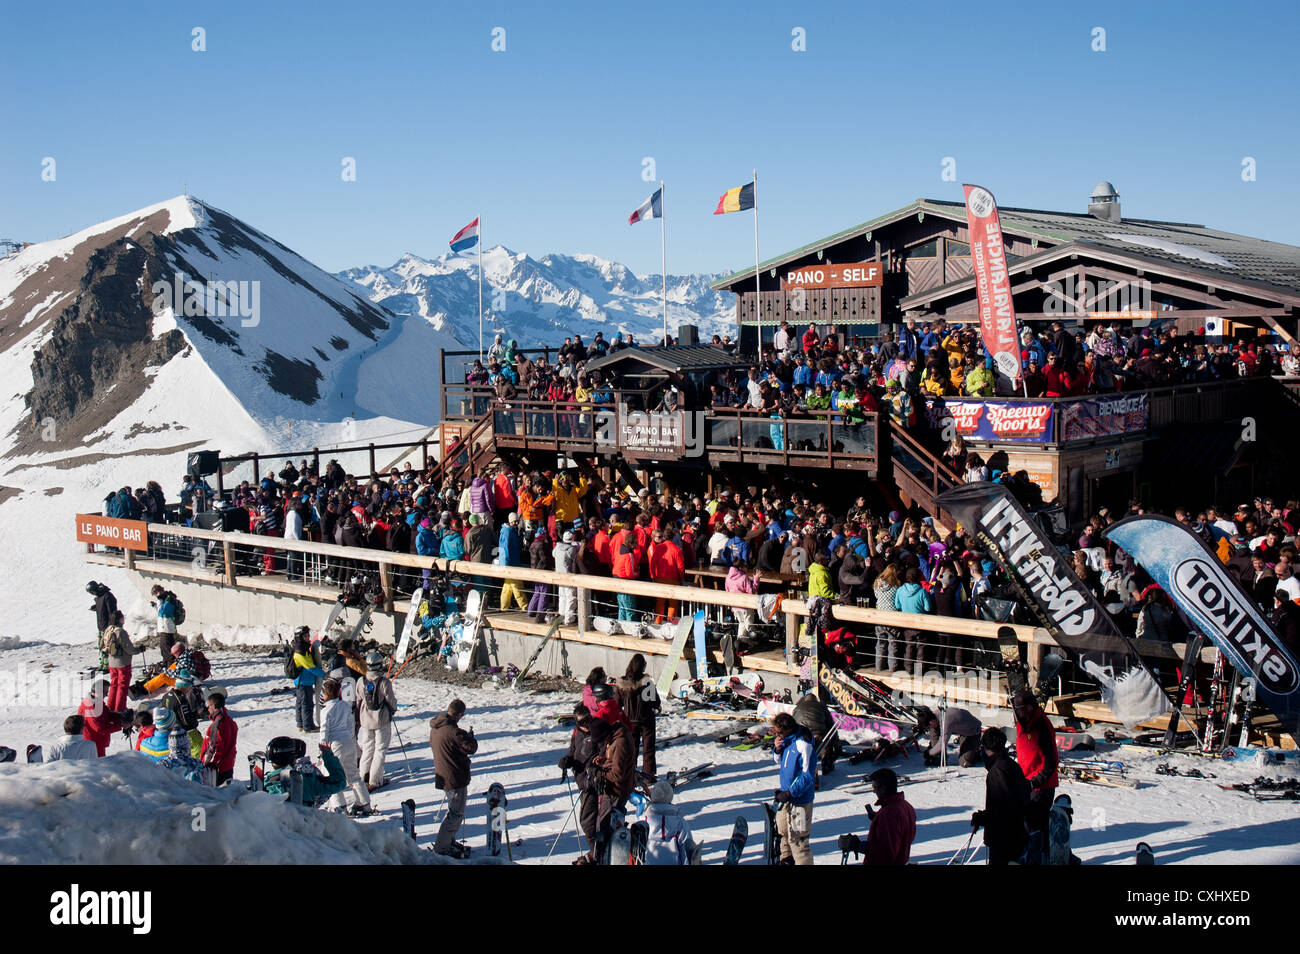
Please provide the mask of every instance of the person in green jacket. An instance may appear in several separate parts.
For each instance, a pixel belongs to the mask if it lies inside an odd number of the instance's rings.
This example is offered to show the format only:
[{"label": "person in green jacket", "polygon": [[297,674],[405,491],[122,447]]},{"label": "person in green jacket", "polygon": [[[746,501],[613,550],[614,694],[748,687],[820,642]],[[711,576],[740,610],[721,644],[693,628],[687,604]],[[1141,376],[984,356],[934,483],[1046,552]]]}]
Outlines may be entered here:
[{"label": "person in green jacket", "polygon": [[306,745],[304,740],[282,736],[271,740],[266,749],[267,760],[273,768],[264,775],[263,785],[267,793],[291,795],[291,774],[296,771],[302,778],[301,804],[312,807],[322,804],[332,795],[342,790],[346,782],[343,766],[328,744],[321,743],[318,749],[327,774],[322,774],[306,757]]},{"label": "person in green jacket", "polygon": [[825,553],[817,553],[808,569],[808,594],[809,598],[819,596],[834,600],[837,594],[831,582],[829,567],[829,559]]},{"label": "person in green jacket", "polygon": [[967,395],[987,397],[994,395],[995,385],[994,373],[985,365],[980,363],[967,374],[964,380],[964,388]]}]

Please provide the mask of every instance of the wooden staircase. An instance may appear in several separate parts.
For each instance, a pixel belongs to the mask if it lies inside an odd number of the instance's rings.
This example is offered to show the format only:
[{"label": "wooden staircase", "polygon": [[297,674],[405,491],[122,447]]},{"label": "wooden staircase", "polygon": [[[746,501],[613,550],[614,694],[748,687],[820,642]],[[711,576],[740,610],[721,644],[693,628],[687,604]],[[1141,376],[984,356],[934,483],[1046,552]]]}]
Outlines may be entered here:
[{"label": "wooden staircase", "polygon": [[961,483],[960,479],[941,459],[926,448],[912,435],[901,429],[890,429],[893,480],[900,498],[906,507],[917,506],[929,513],[936,522],[948,529],[956,527],[956,520],[936,503],[936,498],[945,491]]}]

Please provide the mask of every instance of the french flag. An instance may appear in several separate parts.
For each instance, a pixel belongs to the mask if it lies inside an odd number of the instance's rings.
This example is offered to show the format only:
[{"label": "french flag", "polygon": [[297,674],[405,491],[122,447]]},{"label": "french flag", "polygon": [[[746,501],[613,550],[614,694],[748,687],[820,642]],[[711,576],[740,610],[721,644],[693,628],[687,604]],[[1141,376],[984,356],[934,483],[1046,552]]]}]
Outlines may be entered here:
[{"label": "french flag", "polygon": [[477,216],[473,221],[456,233],[450,241],[450,247],[453,252],[460,252],[472,248],[477,244],[479,235],[479,219]]},{"label": "french flag", "polygon": [[629,216],[629,225],[645,220],[662,217],[662,208],[663,190],[662,186]]}]

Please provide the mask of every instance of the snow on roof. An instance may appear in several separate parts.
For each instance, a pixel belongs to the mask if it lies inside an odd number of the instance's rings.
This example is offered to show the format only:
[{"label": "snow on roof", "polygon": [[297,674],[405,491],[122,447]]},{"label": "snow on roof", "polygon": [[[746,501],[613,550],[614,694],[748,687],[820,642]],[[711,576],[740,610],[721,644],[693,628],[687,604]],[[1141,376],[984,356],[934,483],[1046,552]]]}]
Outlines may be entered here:
[{"label": "snow on roof", "polygon": [[1239,266],[1223,257],[1203,249],[1157,237],[1128,233],[1105,233],[1105,237],[1115,241],[1154,249],[1216,266],[1235,269]]}]

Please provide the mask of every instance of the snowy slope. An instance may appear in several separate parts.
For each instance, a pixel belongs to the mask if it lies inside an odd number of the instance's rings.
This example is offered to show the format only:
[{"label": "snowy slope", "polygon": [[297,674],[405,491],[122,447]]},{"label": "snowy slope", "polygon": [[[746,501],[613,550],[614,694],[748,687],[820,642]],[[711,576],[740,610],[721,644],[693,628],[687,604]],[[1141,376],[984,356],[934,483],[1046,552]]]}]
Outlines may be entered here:
[{"label": "snowy slope", "polygon": [[[549,254],[538,260],[497,245],[483,252],[484,333],[488,341],[497,331],[525,346],[558,345],[568,334],[581,334],[588,341],[598,329],[610,339],[616,331],[632,332],[649,344],[662,334],[662,276],[639,276],[617,263],[592,255]],[[478,346],[478,276],[476,255],[468,253],[429,260],[408,253],[390,267],[366,266],[337,273],[363,289],[370,299],[397,314],[427,318],[439,330],[454,336],[466,348]],[[680,323],[695,323],[706,340],[713,334],[734,333],[734,297],[708,288],[711,275],[668,275],[669,330],[675,334]]]},{"label": "snowy slope", "polygon": [[[524,840],[514,860],[540,865],[560,837],[550,864],[566,865],[579,851],[571,819],[569,795],[554,764],[567,745],[569,730],[557,725],[553,714],[570,711],[577,698],[560,694],[523,696],[404,678],[397,681],[399,739],[395,733],[386,766],[393,783],[372,797],[381,814],[358,824],[342,819],[311,818],[293,823],[304,839],[292,845],[274,829],[285,817],[260,796],[228,803],[231,793],[206,793],[209,801],[221,803],[222,838],[217,846],[200,847],[204,860],[229,847],[237,860],[396,860],[405,856],[388,834],[397,831],[400,801],[415,799],[420,848],[431,846],[442,795],[434,786],[426,723],[456,696],[467,702],[466,727],[473,727],[481,745],[474,759],[466,821],[459,834],[482,860],[485,837],[485,790],[492,781],[502,781],[510,796],[509,825],[512,838]],[[1178,756],[1128,755],[1103,744],[1099,756],[1122,759],[1142,786],[1135,791],[1067,781],[1061,788],[1075,803],[1072,849],[1087,864],[1132,864],[1135,843],[1150,842],[1159,864],[1295,864],[1300,861],[1300,821],[1291,802],[1262,802],[1217,787],[1220,782],[1250,781],[1260,768],[1186,757],[1177,766],[1214,771],[1216,780],[1157,775],[1155,765]],[[0,765],[0,861],[42,859],[41,851],[63,860],[76,851],[86,860],[120,850],[86,830],[60,848],[41,832],[86,804],[97,814],[125,813],[118,832],[136,831],[137,860],[154,860],[156,826],[144,812],[156,809],[165,820],[199,798],[178,784],[123,767],[124,742],[114,738],[101,784],[88,769]],[[697,837],[705,842],[704,863],[720,864],[735,816],[746,816],[751,834],[741,863],[760,863],[763,800],[770,797],[777,777],[770,755],[759,750],[741,752],[704,740],[677,744],[659,751],[659,772],[714,761],[714,776],[688,784],[675,797]],[[35,696],[45,662],[56,663],[55,673],[72,673],[94,661],[89,648],[34,644],[0,651],[0,671],[26,674],[17,700],[13,688],[0,684],[0,743],[23,752],[28,742],[51,743],[67,707],[43,705]],[[269,693],[284,682],[277,659],[222,651],[212,653],[214,682],[231,687],[230,710],[240,727],[239,779],[246,776],[243,756],[278,734],[293,734],[292,695]],[[902,788],[919,815],[912,862],[944,865],[967,840],[971,812],[983,805],[985,772],[972,768],[947,781],[918,781]],[[817,864],[839,864],[838,834],[866,830],[864,808],[872,796],[847,792],[873,767],[839,763],[816,797],[812,844]],[[660,738],[683,732],[702,734],[717,726],[670,714],[658,720]],[[937,770],[923,770],[915,754],[886,763],[901,774],[932,779]],[[346,840],[345,826],[383,830]],[[71,793],[68,799],[32,799],[33,793]],[[560,662],[557,649],[541,661],[548,670]],[[119,779],[129,788],[123,797],[109,791]],[[1283,775],[1295,769],[1275,768],[1269,775]],[[973,863],[987,860],[983,849]]]}]

